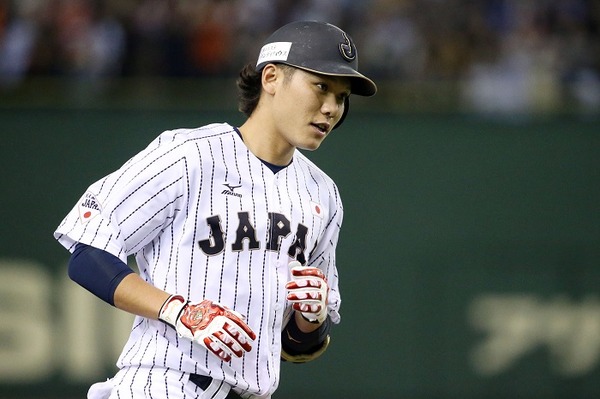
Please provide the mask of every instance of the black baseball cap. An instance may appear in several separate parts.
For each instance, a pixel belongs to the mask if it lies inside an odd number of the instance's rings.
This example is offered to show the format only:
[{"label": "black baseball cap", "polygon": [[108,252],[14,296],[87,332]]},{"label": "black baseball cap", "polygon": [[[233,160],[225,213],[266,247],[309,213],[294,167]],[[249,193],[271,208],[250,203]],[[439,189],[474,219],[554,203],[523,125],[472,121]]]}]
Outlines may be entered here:
[{"label": "black baseball cap", "polygon": [[373,96],[377,91],[377,85],[370,79],[358,72],[358,57],[356,47],[351,38],[341,29],[329,23],[313,21],[297,21],[285,25],[277,30],[266,39],[262,47],[257,61],[256,68],[259,72],[267,63],[280,63],[292,66],[311,72],[333,76],[349,77],[351,81],[351,93],[363,96]]}]

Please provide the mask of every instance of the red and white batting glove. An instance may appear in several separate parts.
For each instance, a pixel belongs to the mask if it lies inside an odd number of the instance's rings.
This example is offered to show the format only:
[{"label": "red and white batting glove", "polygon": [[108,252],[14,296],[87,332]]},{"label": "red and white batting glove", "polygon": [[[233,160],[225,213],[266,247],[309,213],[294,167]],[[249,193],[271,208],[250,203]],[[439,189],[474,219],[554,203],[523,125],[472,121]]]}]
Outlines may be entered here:
[{"label": "red and white batting glove", "polygon": [[252,349],[251,342],[256,339],[256,335],[244,321],[242,315],[216,302],[205,300],[199,303],[190,303],[181,296],[172,294],[162,306],[159,315],[159,319],[175,328],[179,335],[203,346],[224,361],[228,362],[234,356],[239,358]]},{"label": "red and white batting glove", "polygon": [[292,280],[286,284],[287,294],[287,300],[292,303],[292,308],[300,312],[308,321],[316,323],[322,323],[327,318],[327,299],[329,288],[324,273],[319,269],[315,267],[304,267],[297,261],[293,261],[289,264]]}]

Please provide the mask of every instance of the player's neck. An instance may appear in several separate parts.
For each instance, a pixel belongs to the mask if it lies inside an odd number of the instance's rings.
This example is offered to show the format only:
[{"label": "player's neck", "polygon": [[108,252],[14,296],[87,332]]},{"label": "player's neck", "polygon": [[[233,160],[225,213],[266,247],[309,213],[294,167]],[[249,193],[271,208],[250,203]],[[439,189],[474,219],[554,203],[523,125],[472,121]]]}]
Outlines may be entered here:
[{"label": "player's neck", "polygon": [[253,154],[260,159],[274,165],[285,166],[291,162],[295,148],[280,138],[282,137],[274,133],[274,129],[269,129],[266,124],[260,123],[251,117],[239,128],[244,143]]}]

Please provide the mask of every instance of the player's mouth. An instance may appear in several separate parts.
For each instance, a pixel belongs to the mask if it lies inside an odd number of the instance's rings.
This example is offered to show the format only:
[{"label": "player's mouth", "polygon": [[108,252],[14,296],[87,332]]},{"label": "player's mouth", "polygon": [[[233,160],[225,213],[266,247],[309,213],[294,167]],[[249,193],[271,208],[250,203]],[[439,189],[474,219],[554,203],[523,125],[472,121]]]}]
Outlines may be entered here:
[{"label": "player's mouth", "polygon": [[317,129],[321,134],[325,135],[329,132],[330,128],[330,124],[328,123],[312,123],[311,125]]}]

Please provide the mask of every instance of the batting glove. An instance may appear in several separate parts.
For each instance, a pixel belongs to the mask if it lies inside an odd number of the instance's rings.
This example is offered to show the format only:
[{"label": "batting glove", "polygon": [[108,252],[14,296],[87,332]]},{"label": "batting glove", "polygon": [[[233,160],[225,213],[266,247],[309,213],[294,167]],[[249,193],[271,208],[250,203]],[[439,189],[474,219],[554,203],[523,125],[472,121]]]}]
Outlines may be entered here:
[{"label": "batting glove", "polygon": [[242,315],[216,302],[205,300],[199,303],[191,303],[178,295],[171,295],[162,306],[159,315],[159,319],[173,327],[179,335],[203,346],[224,361],[229,362],[233,355],[238,358],[253,349],[250,342],[256,339],[256,335],[244,321]]},{"label": "batting glove", "polygon": [[286,284],[287,294],[287,300],[292,303],[292,308],[297,311],[301,312],[302,316],[310,322],[317,323],[323,323],[327,316],[327,299],[329,288],[327,284],[325,276],[321,270],[315,267],[304,267],[297,261],[293,261],[289,264],[292,280]]}]

